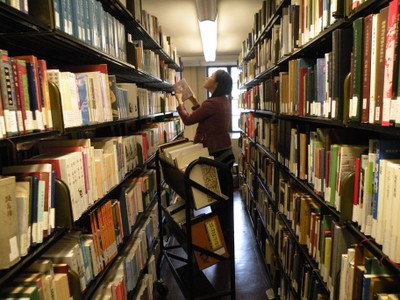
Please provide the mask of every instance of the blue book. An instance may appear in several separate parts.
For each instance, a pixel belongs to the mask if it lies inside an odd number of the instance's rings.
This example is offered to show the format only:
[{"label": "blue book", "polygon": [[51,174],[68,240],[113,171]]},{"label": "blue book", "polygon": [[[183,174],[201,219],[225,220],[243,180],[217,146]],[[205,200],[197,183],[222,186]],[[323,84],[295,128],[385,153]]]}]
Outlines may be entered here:
[{"label": "blue book", "polygon": [[383,202],[379,203],[379,191],[382,190],[384,183],[380,182],[380,175],[383,171],[383,165],[382,160],[395,159],[400,159],[400,140],[377,140],[375,150],[376,154],[375,167],[373,179],[373,185],[374,189],[373,193],[372,214],[373,219],[372,228],[372,235],[376,240],[376,242],[381,243],[383,242],[383,230],[381,222],[383,220],[379,220],[384,216],[381,216],[383,208]]},{"label": "blue book", "polygon": [[63,18],[63,16],[61,8],[61,0],[53,0],[54,13],[55,21],[55,28],[59,30],[64,31],[64,23],[62,22]]},{"label": "blue book", "polygon": [[80,104],[80,108],[82,117],[82,122],[84,125],[88,125],[91,123],[89,105],[88,83],[88,78],[87,74],[82,73],[78,73],[77,75],[76,73],[76,78],[78,90]]}]

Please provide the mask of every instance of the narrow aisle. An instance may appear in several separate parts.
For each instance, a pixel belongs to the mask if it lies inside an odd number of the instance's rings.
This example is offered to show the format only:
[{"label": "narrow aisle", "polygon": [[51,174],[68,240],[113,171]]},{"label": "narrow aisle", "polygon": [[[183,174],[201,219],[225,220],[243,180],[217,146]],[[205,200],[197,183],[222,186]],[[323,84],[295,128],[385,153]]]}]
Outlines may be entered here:
[{"label": "narrow aisle", "polygon": [[[248,300],[246,299],[256,300],[267,299],[266,294],[266,290],[270,287],[261,255],[259,251],[250,220],[243,202],[242,202],[239,191],[234,191],[234,198],[235,248],[235,265],[236,287],[236,299],[241,300]],[[166,297],[162,297],[155,292],[155,299],[178,300],[184,298],[166,262],[162,265],[161,275],[162,279],[168,288],[169,292]],[[216,273],[221,271],[213,266],[206,270],[207,277],[211,280]]]}]

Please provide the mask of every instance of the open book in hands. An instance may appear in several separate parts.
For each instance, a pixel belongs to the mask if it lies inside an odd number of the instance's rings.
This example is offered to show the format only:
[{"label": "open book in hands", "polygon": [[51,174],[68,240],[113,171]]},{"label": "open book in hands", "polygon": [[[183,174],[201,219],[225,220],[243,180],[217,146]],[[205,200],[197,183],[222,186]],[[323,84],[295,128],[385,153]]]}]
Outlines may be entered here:
[{"label": "open book in hands", "polygon": [[182,94],[182,101],[184,101],[195,95],[194,94],[193,91],[185,79],[184,78],[174,84],[173,87],[174,91],[177,93],[181,92]]}]

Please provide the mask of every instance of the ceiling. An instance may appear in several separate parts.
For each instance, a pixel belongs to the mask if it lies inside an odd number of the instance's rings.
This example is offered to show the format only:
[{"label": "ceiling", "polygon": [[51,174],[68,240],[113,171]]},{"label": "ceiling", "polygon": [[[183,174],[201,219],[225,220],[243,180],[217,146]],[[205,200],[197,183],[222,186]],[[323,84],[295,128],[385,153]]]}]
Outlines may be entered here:
[{"label": "ceiling", "polygon": [[162,27],[163,34],[171,37],[177,48],[178,55],[182,57],[184,66],[194,66],[217,65],[225,64],[230,65],[235,65],[239,54],[241,50],[241,44],[247,37],[253,26],[254,20],[254,15],[262,6],[262,0],[217,0],[218,4],[218,41],[216,59],[215,63],[206,63],[202,51],[202,45],[196,12],[195,0],[142,0],[142,8],[158,18],[159,23]]}]

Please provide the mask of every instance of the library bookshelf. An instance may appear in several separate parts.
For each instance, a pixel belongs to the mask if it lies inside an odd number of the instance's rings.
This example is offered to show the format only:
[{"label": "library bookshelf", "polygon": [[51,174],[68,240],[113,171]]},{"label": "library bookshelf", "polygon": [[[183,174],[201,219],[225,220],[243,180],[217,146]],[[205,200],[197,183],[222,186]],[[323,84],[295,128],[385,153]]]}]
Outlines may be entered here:
[{"label": "library bookshelf", "polygon": [[[152,298],[153,284],[156,280],[156,263],[159,253],[156,173],[154,167],[155,154],[158,144],[168,141],[182,130],[180,122],[172,113],[175,104],[169,94],[180,70],[180,62],[176,50],[159,31],[155,32],[146,26],[158,25],[144,22],[141,18],[157,20],[145,12],[137,11],[141,1],[130,1],[126,8],[120,1],[18,1],[12,4],[0,3],[1,43],[2,52],[1,73],[0,142],[1,194],[10,205],[2,208],[2,225],[5,229],[3,253],[0,274],[1,295],[21,293],[20,287],[30,280],[34,287],[22,291],[32,296],[40,294],[45,299],[53,292],[79,299],[92,299],[117,293],[119,299],[147,296]],[[51,166],[49,171],[34,169],[36,165]],[[25,171],[15,169],[23,164]],[[23,207],[27,215],[19,214]]]},{"label": "library bookshelf", "polygon": [[243,41],[242,52],[239,56],[241,70],[240,81],[243,91],[240,97],[242,112],[240,123],[242,156],[239,164],[242,176],[242,195],[253,223],[255,232],[277,295],[297,299],[343,299],[343,293],[356,299],[363,297],[391,297],[399,293],[399,262],[397,245],[393,241],[398,233],[396,222],[397,192],[397,178],[399,134],[396,108],[398,86],[390,84],[398,81],[398,63],[390,63],[394,53],[398,53],[398,36],[391,30],[398,27],[398,1],[305,1],[278,1],[265,1],[254,17],[255,22],[247,40]]}]

